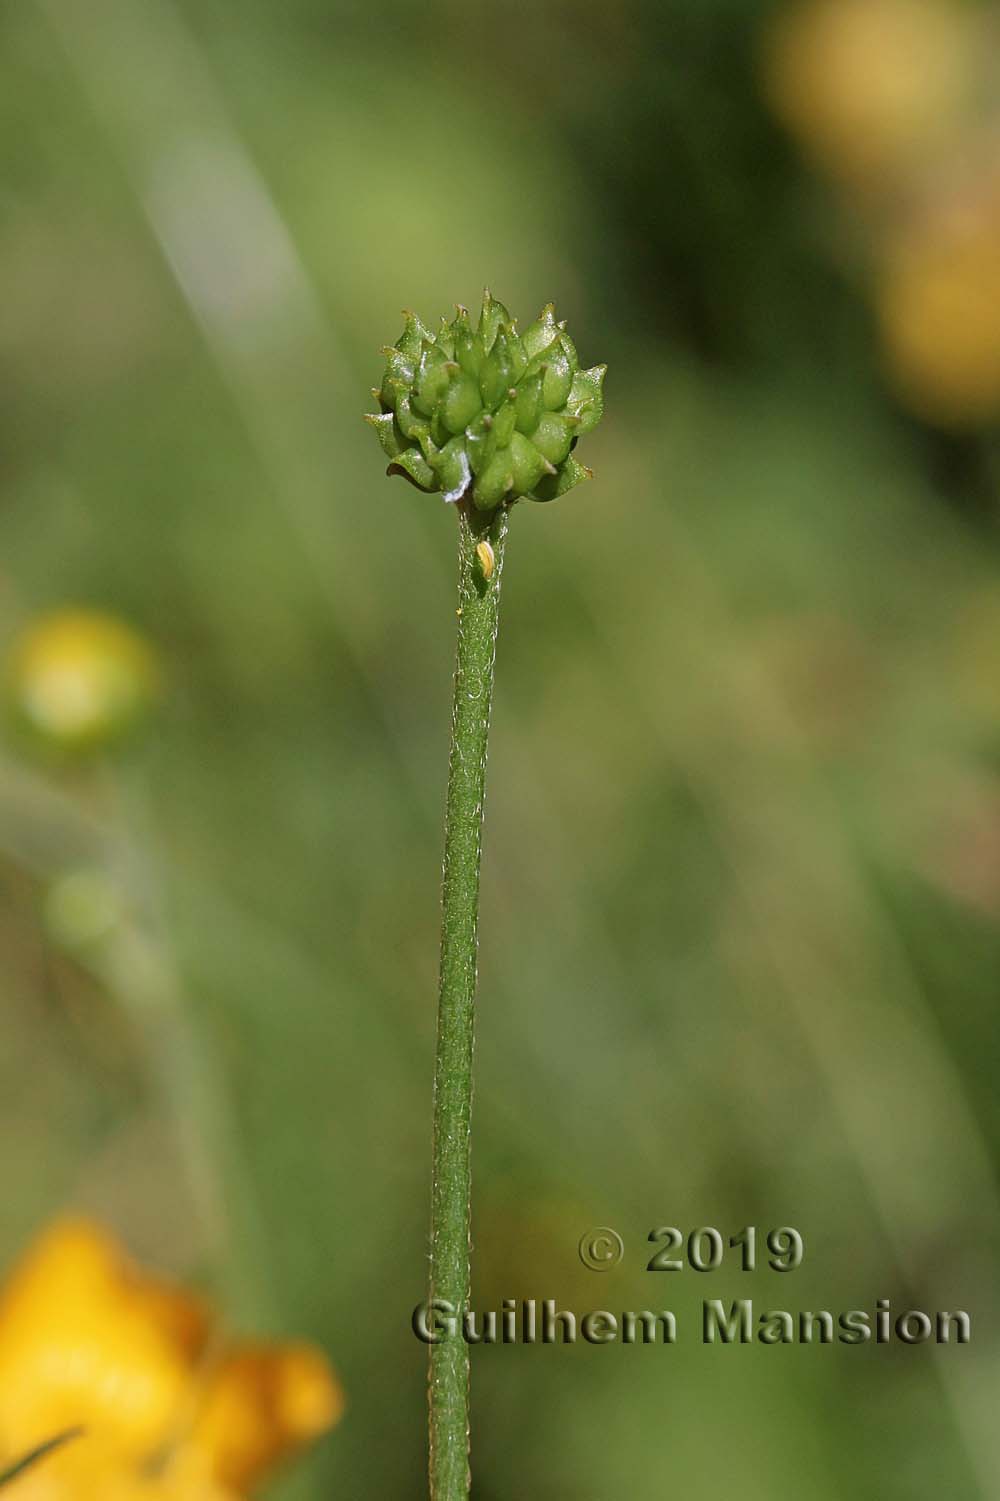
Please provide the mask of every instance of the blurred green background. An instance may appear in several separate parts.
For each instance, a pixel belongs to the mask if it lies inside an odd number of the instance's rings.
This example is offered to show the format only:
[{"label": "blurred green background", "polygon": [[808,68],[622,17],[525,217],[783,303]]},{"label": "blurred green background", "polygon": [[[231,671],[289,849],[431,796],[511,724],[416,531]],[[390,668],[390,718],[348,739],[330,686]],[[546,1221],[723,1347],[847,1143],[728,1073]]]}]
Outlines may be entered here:
[{"label": "blurred green background", "polygon": [[[143,633],[162,663],[163,705],[140,746],[84,766],[32,756],[10,731],[0,781],[3,981],[1,1250],[6,1258],[69,1204],[102,1215],[144,1259],[207,1286],[240,1328],[308,1335],[330,1351],[350,1403],[339,1429],[269,1493],[279,1497],[424,1495],[425,1354],[408,1327],[425,1280],[439,864],[453,641],[454,522],[438,499],[389,480],[361,414],[406,305],[432,321],[489,285],[524,322],[554,297],[587,364],[608,361],[607,415],[584,455],[597,478],[553,507],[518,506],[508,552],[485,844],[475,1126],[475,1306],[549,1295],[571,1309],[673,1307],[689,1332],[674,1349],[478,1349],[473,1358],[476,1501],[636,1501],[737,1490],[744,1501],[1000,1497],[998,986],[1000,979],[1000,99],[994,6],[925,0],[618,0],[491,7],[395,0],[13,0],[1,10],[0,625],[7,648],[40,615],[75,604],[113,612]],[[762,1308],[968,1308],[971,1346],[703,1349],[693,1321],[702,1297],[750,1297]],[[651,1227],[797,1225],[808,1247],[799,1272],[646,1274]],[[625,1263],[603,1278],[580,1266],[575,1245],[592,1223],[621,1231]]]}]

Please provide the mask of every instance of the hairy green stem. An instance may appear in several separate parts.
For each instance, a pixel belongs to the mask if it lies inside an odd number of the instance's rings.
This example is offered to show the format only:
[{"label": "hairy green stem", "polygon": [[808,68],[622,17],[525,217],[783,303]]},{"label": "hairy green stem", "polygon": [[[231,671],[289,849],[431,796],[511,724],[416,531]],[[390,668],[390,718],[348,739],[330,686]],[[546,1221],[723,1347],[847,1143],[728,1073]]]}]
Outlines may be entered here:
[{"label": "hairy green stem", "polygon": [[[470,504],[459,504],[459,584],[458,639],[446,809],[439,1002],[434,1092],[430,1298],[445,1300],[459,1313],[467,1307],[470,1289],[471,1107],[480,863],[486,759],[493,687],[501,576],[508,518],[506,505],[485,519]],[[458,1334],[431,1345],[429,1381],[430,1493],[433,1501],[459,1501],[469,1495],[469,1362],[466,1342]],[[492,550],[485,567],[477,549],[483,542]]]}]

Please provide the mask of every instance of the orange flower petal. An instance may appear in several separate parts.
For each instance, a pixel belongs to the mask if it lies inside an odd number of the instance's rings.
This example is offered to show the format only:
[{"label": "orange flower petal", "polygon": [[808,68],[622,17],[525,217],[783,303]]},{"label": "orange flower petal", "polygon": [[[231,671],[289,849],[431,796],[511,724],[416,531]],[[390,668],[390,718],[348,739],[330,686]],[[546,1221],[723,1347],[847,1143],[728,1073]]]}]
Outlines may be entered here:
[{"label": "orange flower petal", "polygon": [[296,1342],[282,1345],[244,1344],[222,1361],[207,1384],[204,1401],[192,1435],[192,1443],[206,1455],[215,1479],[240,1489],[254,1485],[271,1467],[335,1425],[344,1408],[344,1395],[323,1352],[310,1344]]},{"label": "orange flower petal", "polygon": [[0,1301],[0,1452],[12,1456],[70,1426],[84,1425],[93,1444],[133,1455],[148,1454],[166,1439],[192,1380],[191,1347],[200,1304],[192,1300],[181,1331],[184,1295],[178,1292],[168,1301],[159,1283],[142,1284],[114,1238],[85,1220],[59,1221],[31,1247],[11,1275]]},{"label": "orange flower petal", "polygon": [[84,1436],[49,1455],[17,1479],[19,1501],[235,1501],[277,1462],[333,1426],[343,1409],[343,1394],[322,1351],[306,1343],[244,1344],[206,1368],[203,1355],[211,1332],[208,1310],[199,1298],[136,1269],[113,1236],[84,1219],[59,1221],[30,1247],[0,1293],[0,1466],[67,1428],[81,1426]]}]

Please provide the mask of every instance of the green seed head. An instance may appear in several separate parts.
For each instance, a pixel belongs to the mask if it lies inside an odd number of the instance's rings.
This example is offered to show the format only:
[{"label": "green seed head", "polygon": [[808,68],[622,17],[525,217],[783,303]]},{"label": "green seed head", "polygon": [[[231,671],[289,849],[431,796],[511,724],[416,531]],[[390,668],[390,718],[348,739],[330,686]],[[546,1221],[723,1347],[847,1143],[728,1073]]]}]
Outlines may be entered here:
[{"label": "green seed head", "polygon": [[386,369],[377,395],[381,413],[366,416],[390,461],[388,473],[403,475],[424,492],[442,492],[446,501],[468,500],[486,513],[522,497],[545,502],[563,494],[592,473],[573,456],[577,440],[596,426],[603,412],[602,387],[606,366],[581,371],[574,345],[550,303],[520,335],[506,308],[486,291],[477,327],[463,307],[433,335],[414,313],[406,313],[405,330],[394,346],[386,348]]}]

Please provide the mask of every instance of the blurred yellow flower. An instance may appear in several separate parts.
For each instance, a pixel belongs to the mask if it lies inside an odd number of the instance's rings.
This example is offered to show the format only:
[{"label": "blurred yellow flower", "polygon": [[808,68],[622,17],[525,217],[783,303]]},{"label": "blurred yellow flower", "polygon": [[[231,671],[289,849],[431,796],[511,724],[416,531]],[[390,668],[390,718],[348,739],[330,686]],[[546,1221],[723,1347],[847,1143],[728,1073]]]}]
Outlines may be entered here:
[{"label": "blurred yellow flower", "polygon": [[941,0],[813,0],[781,12],[767,36],[763,59],[765,91],[777,115],[821,165],[838,178],[868,182],[907,167],[949,134],[958,120],[971,85],[974,53],[973,28],[962,9]]},{"label": "blurred yellow flower", "polygon": [[144,638],[117,617],[94,610],[64,609],[44,616],[27,628],[14,645],[8,668],[8,693],[16,717],[37,741],[56,751],[75,752],[96,749],[122,738],[142,720],[156,698],[158,677],[154,655]]},{"label": "blurred yellow flower", "polygon": [[1000,177],[982,181],[974,191],[953,194],[947,201],[931,201],[890,239],[884,252],[878,299],[879,320],[889,369],[905,403],[919,415],[946,426],[984,423],[1000,417]]},{"label": "blurred yellow flower", "polygon": [[32,1246],[10,1276],[0,1297],[0,1467],[65,1429],[81,1427],[84,1434],[38,1462],[11,1485],[17,1501],[240,1501],[276,1463],[335,1425],[343,1409],[343,1394],[322,1352],[304,1343],[245,1345],[220,1349],[207,1307],[199,1298],[136,1269],[109,1233],[85,1220],[57,1222]]}]

